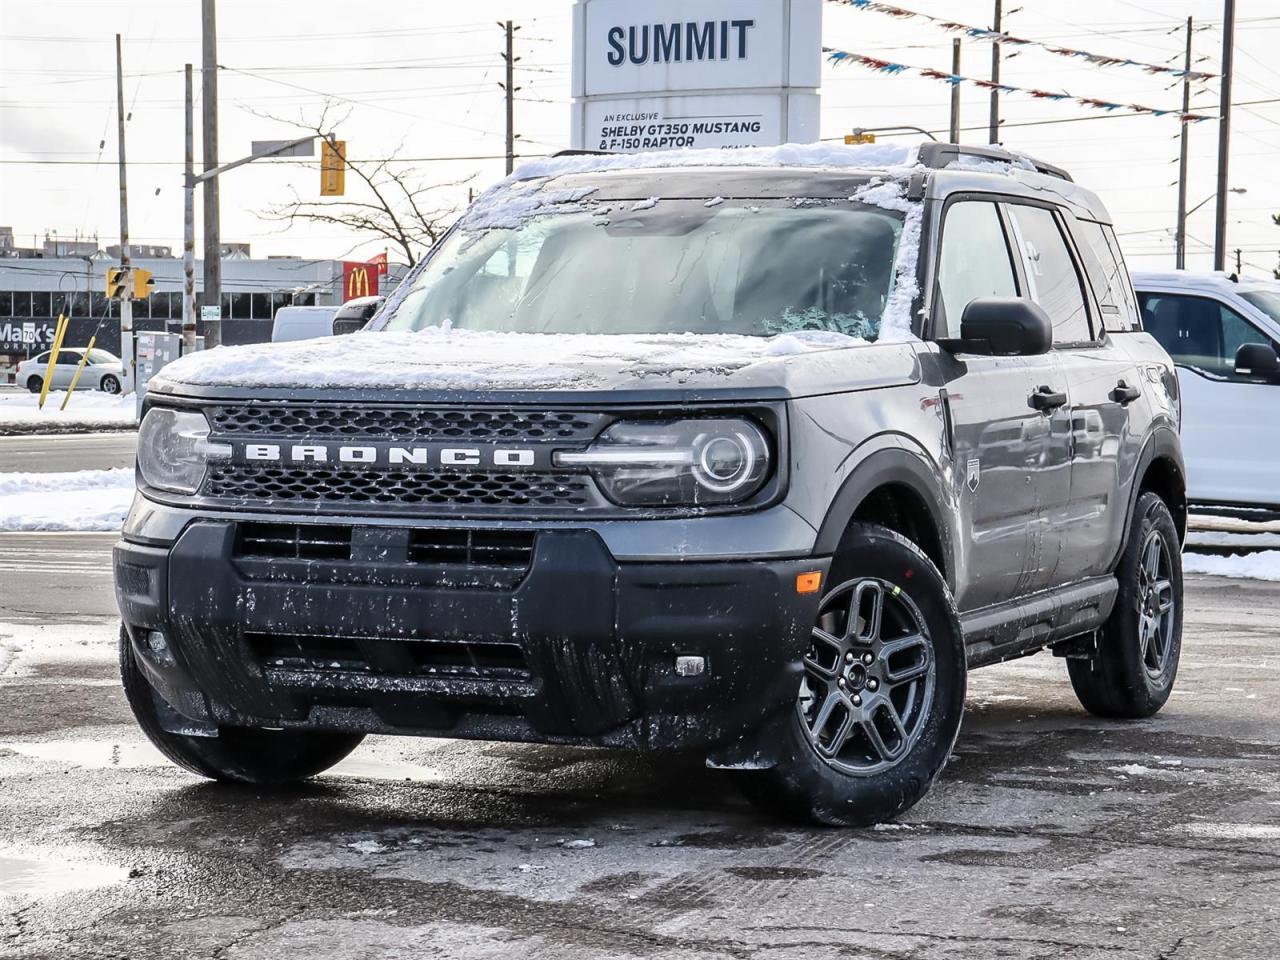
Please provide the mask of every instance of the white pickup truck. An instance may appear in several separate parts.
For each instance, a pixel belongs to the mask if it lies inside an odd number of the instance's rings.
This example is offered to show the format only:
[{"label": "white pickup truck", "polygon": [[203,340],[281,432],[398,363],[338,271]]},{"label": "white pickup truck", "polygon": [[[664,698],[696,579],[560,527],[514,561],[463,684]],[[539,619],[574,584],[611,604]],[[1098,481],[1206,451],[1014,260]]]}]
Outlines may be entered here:
[{"label": "white pickup truck", "polygon": [[1134,273],[1133,279],[1139,297],[1144,328],[1161,343],[1177,365],[1182,397],[1182,444],[1188,472],[1188,499],[1202,506],[1256,516],[1259,510],[1280,511],[1280,282],[1235,280],[1223,273],[1198,274],[1178,271],[1163,273]]}]

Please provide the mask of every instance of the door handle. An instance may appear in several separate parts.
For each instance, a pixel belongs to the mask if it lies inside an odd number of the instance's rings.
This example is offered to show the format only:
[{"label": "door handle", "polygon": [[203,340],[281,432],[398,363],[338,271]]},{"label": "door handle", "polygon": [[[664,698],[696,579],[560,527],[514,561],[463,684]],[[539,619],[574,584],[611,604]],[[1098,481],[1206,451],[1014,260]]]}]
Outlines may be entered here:
[{"label": "door handle", "polygon": [[1136,385],[1128,386],[1124,380],[1120,380],[1115,388],[1110,392],[1109,397],[1112,401],[1121,405],[1126,405],[1138,399],[1141,395],[1141,389]]},{"label": "door handle", "polygon": [[1051,411],[1067,404],[1068,399],[1066,393],[1053,391],[1049,386],[1042,385],[1029,398],[1030,405],[1035,409],[1041,411]]}]

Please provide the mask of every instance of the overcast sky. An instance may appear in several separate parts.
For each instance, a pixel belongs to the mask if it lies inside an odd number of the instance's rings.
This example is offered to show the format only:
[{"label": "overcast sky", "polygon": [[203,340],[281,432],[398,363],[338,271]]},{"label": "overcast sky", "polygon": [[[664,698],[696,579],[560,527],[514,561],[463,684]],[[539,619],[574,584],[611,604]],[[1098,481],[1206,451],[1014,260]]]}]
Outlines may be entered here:
[{"label": "overcast sky", "polygon": [[[517,121],[522,153],[544,153],[567,146],[571,0],[491,0],[355,3],[350,0],[219,0],[220,138],[223,161],[248,153],[250,140],[289,137],[292,129],[258,114],[315,119],[329,96],[347,115],[339,131],[353,160],[395,155],[410,158],[421,182],[448,182],[473,174],[478,187],[502,176],[503,124],[499,19],[518,22]],[[199,61],[199,0],[0,0],[0,224],[13,226],[22,244],[56,231],[59,237],[97,234],[104,246],[118,235],[113,33],[124,35],[131,233],[134,242],[181,245],[182,63]],[[1046,103],[1011,94],[1003,100],[1004,142],[1063,166],[1104,197],[1135,268],[1172,267],[1179,123],[1173,118],[1109,117],[1070,103]],[[1009,33],[1149,62],[1181,62],[1186,16],[1205,27],[1194,35],[1198,69],[1218,71],[1222,0],[1005,0]],[[272,161],[234,171],[222,179],[223,240],[250,242],[255,255],[290,254],[319,258],[374,255],[385,245],[329,226],[281,227],[258,216],[275,200],[319,190],[316,168]],[[1270,275],[1280,249],[1280,230],[1270,218],[1280,207],[1275,158],[1280,150],[1280,101],[1238,107],[1234,124],[1231,185],[1249,191],[1232,199],[1228,246],[1243,248],[1247,274]],[[822,136],[835,138],[854,126],[909,124],[945,131],[950,95],[946,84],[911,76],[883,77],[853,66],[823,68]],[[1027,47],[1005,61],[1004,81],[1104,99],[1175,108],[1182,102],[1178,81],[1132,68],[1101,68]],[[826,4],[824,43],[912,65],[950,67],[951,36],[932,25]],[[1240,0],[1235,102],[1280,100],[1280,6],[1273,0]],[[1190,204],[1197,204],[1215,191],[1216,122],[1191,126]],[[898,5],[979,25],[990,21],[991,0],[897,0]],[[1191,268],[1209,268],[1214,204],[1208,202],[1189,222]],[[961,119],[969,142],[986,143],[987,94],[965,86]],[[989,72],[990,44],[966,40],[962,73]],[[1217,83],[1197,84],[1192,109],[1217,115]]]}]

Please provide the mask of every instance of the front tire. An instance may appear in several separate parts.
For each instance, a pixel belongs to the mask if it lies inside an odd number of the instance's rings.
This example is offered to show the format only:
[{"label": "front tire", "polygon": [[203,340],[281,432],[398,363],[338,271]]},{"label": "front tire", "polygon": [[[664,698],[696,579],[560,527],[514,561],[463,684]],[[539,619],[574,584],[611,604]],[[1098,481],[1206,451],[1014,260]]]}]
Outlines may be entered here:
[{"label": "front tire", "polygon": [[1067,660],[1072,686],[1081,704],[1091,713],[1107,718],[1138,719],[1152,716],[1162,708],[1172,691],[1180,659],[1183,600],[1181,549],[1177,529],[1166,504],[1156,493],[1141,493],[1117,572],[1119,590],[1113,611],[1099,633],[1093,657]]},{"label": "front tire", "polygon": [[229,727],[220,728],[216,737],[200,737],[170,733],[161,726],[157,704],[158,696],[139,669],[126,630],[120,632],[119,652],[121,675],[127,701],[144,734],[170,761],[193,773],[216,781],[261,785],[280,785],[297,782],[323,772],[343,759],[360,744],[364,735],[306,731],[282,731]]},{"label": "front tire", "polygon": [[871,525],[855,526],[835,562],[804,659],[804,674],[795,708],[776,718],[765,732],[766,746],[779,760],[773,768],[749,772],[739,783],[752,802],[792,818],[833,826],[864,826],[889,819],[909,809],[925,794],[948,760],[963,716],[967,666],[961,629],[948,587],[935,566],[917,546],[891,530]]},{"label": "front tire", "polygon": [[104,392],[112,395],[119,394],[121,390],[121,384],[119,379],[114,375],[107,374],[103,377],[100,383],[100,389]]}]

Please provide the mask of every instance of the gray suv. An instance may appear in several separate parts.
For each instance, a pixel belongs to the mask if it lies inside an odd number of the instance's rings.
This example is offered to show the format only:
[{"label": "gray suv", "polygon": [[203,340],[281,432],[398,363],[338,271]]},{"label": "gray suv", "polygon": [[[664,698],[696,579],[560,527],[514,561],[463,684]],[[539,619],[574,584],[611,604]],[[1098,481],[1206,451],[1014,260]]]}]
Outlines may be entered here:
[{"label": "gray suv", "polygon": [[1106,210],[1063,171],[1002,150],[934,144],[896,151],[783,148],[775,153],[714,151],[695,157],[568,156],[530,168],[484,194],[363,331],[343,338],[212,351],[176,362],[152,382],[140,431],[137,498],[114,556],[124,687],[142,729],[172,761],[207,778],[263,784],[307,778],[342,760],[369,732],[697,752],[736,777],[752,800],[787,815],[834,825],[870,824],[909,809],[944,768],[961,724],[968,669],[1048,650],[1064,658],[1083,707],[1107,718],[1150,717],[1169,697],[1179,660],[1182,617],[1181,545],[1186,519],[1178,386],[1168,355],[1145,333]]}]

